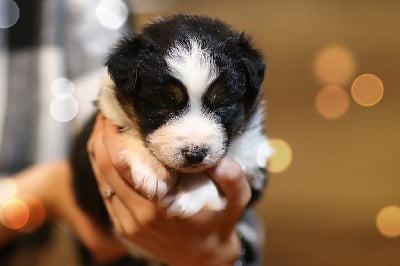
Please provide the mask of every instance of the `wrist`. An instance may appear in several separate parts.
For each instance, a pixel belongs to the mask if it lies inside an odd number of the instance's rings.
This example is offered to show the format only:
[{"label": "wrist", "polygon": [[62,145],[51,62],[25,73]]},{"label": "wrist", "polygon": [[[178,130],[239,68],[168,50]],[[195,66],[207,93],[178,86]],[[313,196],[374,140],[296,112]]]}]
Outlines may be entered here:
[{"label": "wrist", "polygon": [[198,245],[197,245],[192,242],[196,248],[187,250],[179,253],[179,255],[175,254],[172,254],[172,257],[168,258],[164,261],[167,265],[176,266],[198,265],[211,266],[230,266],[234,265],[235,261],[240,257],[240,241],[239,237],[236,232],[232,232],[231,235],[223,239],[215,236],[215,235],[207,239],[201,239]]},{"label": "wrist", "polygon": [[200,265],[219,266],[232,266],[240,258],[241,252],[241,242],[239,236],[234,230],[229,237],[221,241],[214,247],[210,249],[210,253],[203,256],[204,262]]}]

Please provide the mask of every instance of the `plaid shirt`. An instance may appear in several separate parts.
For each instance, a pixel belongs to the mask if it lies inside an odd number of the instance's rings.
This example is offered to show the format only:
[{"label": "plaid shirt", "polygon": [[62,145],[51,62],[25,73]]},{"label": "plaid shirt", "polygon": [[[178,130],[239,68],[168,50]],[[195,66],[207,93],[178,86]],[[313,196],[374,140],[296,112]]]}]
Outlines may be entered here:
[{"label": "plaid shirt", "polygon": [[[108,50],[121,34],[121,30],[108,30],[97,22],[95,11],[99,0],[81,1],[61,1],[22,0],[16,1],[20,9],[20,17],[15,25],[6,29],[0,29],[0,162],[0,174],[9,174],[22,169],[34,163],[52,160],[66,155],[70,134],[76,124],[80,124],[90,111],[91,106],[90,102],[96,98],[99,89],[104,59]],[[50,114],[50,105],[54,97],[51,88],[54,81],[61,77],[70,79],[74,85],[74,97],[78,100],[80,108],[76,119],[68,123],[57,122]]]},{"label": "plaid shirt", "polygon": [[[17,23],[8,29],[0,28],[0,176],[12,174],[32,164],[65,157],[68,149],[71,134],[88,116],[93,111],[91,102],[96,98],[104,70],[102,66],[108,49],[121,35],[121,30],[112,30],[102,27],[97,21],[95,11],[100,0],[77,1],[73,0],[16,0],[20,10],[20,16]],[[51,87],[54,81],[59,77],[67,78],[73,82],[74,86],[73,96],[79,101],[79,111],[77,117],[69,123],[57,122],[50,114],[50,105],[54,97]],[[260,265],[261,255],[262,230],[254,213],[250,209],[244,215],[237,228],[246,248],[245,260],[234,265]],[[0,254],[1,265],[9,265],[3,260],[5,252],[10,257],[9,249],[5,248]],[[29,265],[41,265],[28,258]]]}]

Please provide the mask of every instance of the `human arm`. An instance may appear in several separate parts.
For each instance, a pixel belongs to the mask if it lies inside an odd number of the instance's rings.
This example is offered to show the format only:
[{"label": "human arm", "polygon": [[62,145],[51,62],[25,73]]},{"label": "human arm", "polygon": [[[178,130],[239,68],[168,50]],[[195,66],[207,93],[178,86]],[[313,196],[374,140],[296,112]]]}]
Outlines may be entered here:
[{"label": "human arm", "polygon": [[[59,219],[67,223],[77,236],[99,261],[107,261],[126,252],[123,246],[111,235],[100,228],[76,205],[71,186],[71,173],[67,160],[61,160],[59,161],[37,165],[28,168],[6,179],[8,184],[12,184],[12,190],[16,192],[11,194],[9,199],[4,199],[0,202],[0,206],[10,199],[15,199],[22,200],[25,204],[30,213],[29,219],[21,228],[15,229],[10,229],[2,222],[0,222],[0,245],[5,244],[19,233],[34,230],[47,220],[52,219]],[[19,210],[12,207],[6,208],[2,205],[0,215],[3,216]]]},{"label": "human arm", "polygon": [[[231,265],[239,254],[240,244],[235,229],[235,225],[248,201],[250,191],[239,166],[231,161],[224,161],[218,166],[208,172],[225,194],[228,200],[228,208],[223,212],[215,212],[203,211],[189,219],[183,219],[166,216],[164,211],[155,202],[144,198],[139,194],[126,182],[119,176],[129,174],[128,168],[122,164],[116,163],[116,158],[109,158],[117,153],[119,148],[118,143],[117,129],[107,122],[99,121],[96,126],[88,146],[94,145],[96,153],[96,160],[91,159],[97,176],[100,193],[112,186],[118,194],[105,202],[114,222],[115,227],[118,234],[156,254],[159,259],[172,265],[190,265],[201,262],[205,265]],[[65,220],[84,244],[99,261],[110,261],[126,254],[126,250],[114,236],[104,231],[99,227],[79,208],[75,202],[71,185],[71,172],[67,159],[56,162],[33,166],[8,179],[15,183],[17,191],[13,197],[21,199],[28,195],[36,197],[42,204],[45,210],[47,220],[53,218]],[[13,238],[20,230],[10,230],[0,223],[0,245]],[[43,223],[43,219],[29,219],[21,230],[33,229]],[[33,210],[35,206],[27,201],[28,208]],[[31,212],[32,218],[39,213]],[[112,140],[112,144],[106,142]]]},{"label": "human arm", "polygon": [[136,192],[129,183],[130,178],[129,168],[120,160],[119,153],[122,147],[118,139],[118,129],[111,125],[110,122],[99,116],[88,144],[88,150],[91,155],[91,163],[96,175],[99,187],[101,193],[112,187],[116,194],[105,200],[106,206],[118,234],[131,241],[154,254],[160,260],[171,265],[232,265],[239,255],[240,245],[239,239],[235,229],[237,223],[249,201],[251,192],[247,181],[239,165],[231,160],[227,159],[222,160],[218,165],[207,172],[220,188],[227,199],[227,206],[225,210],[220,212],[204,210],[190,218],[183,218],[168,216],[164,209],[160,208],[156,202],[146,199]]}]

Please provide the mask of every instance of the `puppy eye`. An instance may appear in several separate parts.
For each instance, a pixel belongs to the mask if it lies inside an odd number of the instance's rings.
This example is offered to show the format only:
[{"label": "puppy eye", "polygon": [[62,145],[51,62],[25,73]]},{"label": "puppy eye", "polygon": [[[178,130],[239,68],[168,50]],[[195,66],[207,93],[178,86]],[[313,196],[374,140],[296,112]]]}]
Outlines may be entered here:
[{"label": "puppy eye", "polygon": [[228,91],[223,85],[218,82],[212,85],[209,89],[206,96],[206,104],[212,109],[231,106],[239,101],[238,97],[236,97],[228,92]]},{"label": "puppy eye", "polygon": [[227,101],[227,100],[224,96],[223,98],[221,93],[212,93],[208,98],[209,101],[208,101],[210,105],[215,106],[221,106],[226,105]]},{"label": "puppy eye", "polygon": [[170,86],[167,88],[170,102],[175,104],[180,105],[184,102],[184,94],[182,90],[182,89],[177,86]]},{"label": "puppy eye", "polygon": [[177,111],[183,108],[186,102],[186,97],[182,89],[178,86],[172,85],[170,85],[164,88],[164,92],[159,95],[158,94],[157,101],[155,104],[160,110],[160,111],[168,113]]}]

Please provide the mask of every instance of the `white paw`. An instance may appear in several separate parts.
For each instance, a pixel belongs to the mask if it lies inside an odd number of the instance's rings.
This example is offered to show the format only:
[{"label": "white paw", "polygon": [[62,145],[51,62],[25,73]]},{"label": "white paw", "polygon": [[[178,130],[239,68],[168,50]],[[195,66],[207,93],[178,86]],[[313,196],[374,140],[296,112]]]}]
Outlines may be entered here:
[{"label": "white paw", "polygon": [[218,211],[224,209],[226,205],[226,200],[220,195],[218,190],[214,183],[207,178],[201,180],[196,176],[184,175],[186,176],[180,178],[186,180],[180,180],[176,188],[163,199],[161,201],[160,205],[167,207],[167,212],[171,215],[184,217],[188,217],[193,215],[204,209]]},{"label": "white paw", "polygon": [[140,165],[136,164],[131,167],[132,180],[135,188],[139,191],[146,197],[150,199],[156,196],[161,198],[165,196],[169,189],[169,185],[165,180],[159,179],[153,170],[145,165]]},{"label": "white paw", "polygon": [[146,197],[150,199],[156,197],[160,199],[164,197],[168,192],[175,182],[175,176],[167,170],[163,164],[153,157],[139,158],[139,156],[135,156],[126,152],[124,155],[127,160],[131,170],[132,180],[134,187],[141,193]]}]

